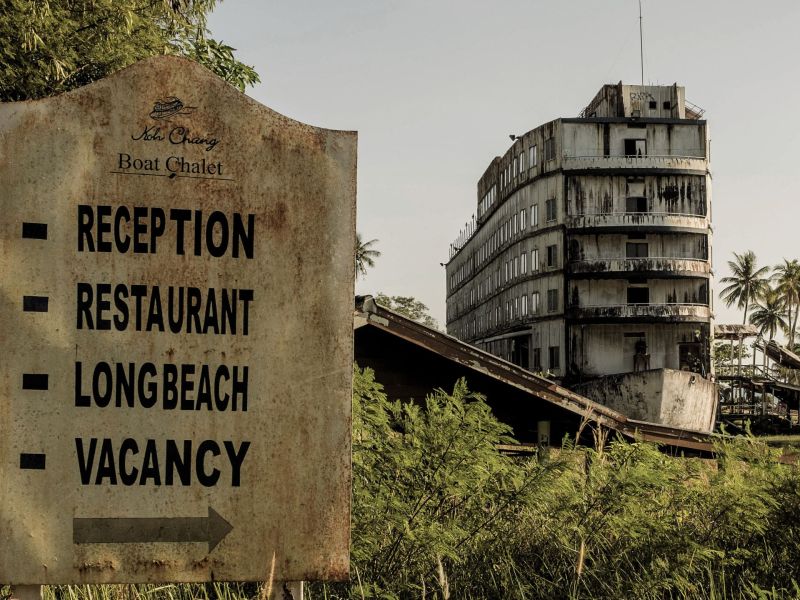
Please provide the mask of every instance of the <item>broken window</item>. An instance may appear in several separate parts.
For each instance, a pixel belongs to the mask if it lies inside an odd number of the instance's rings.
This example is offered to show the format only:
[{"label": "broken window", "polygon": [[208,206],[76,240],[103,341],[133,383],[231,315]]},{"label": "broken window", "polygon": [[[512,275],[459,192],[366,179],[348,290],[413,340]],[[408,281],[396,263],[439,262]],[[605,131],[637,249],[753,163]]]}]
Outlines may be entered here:
[{"label": "broken window", "polygon": [[549,346],[549,370],[556,370],[560,369],[560,346]]},{"label": "broken window", "polygon": [[548,245],[546,251],[547,249],[547,267],[558,267],[558,258],[557,245]]},{"label": "broken window", "polygon": [[624,139],[625,149],[625,155],[627,156],[642,157],[647,155],[646,150],[646,140],[642,139]]},{"label": "broken window", "polygon": [[529,369],[529,354],[530,336],[522,336],[511,341],[512,348],[511,357],[511,362],[520,366],[525,369]]},{"label": "broken window", "polygon": [[627,197],[626,200],[626,213],[644,213],[648,212],[648,201],[646,197]]},{"label": "broken window", "polygon": [[629,287],[627,290],[627,304],[649,304],[649,287]]}]

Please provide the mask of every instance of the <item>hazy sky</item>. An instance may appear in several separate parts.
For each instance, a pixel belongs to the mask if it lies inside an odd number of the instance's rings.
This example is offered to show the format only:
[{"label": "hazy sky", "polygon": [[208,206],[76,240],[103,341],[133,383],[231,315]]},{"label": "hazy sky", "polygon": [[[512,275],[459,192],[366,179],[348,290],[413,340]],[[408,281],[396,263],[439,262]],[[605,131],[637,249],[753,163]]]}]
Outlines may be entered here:
[{"label": "hazy sky", "polygon": [[[317,1],[225,0],[209,19],[213,36],[237,48],[240,59],[256,67],[263,82],[247,94],[287,116],[321,127],[359,131],[358,229],[367,239],[378,238],[382,255],[368,277],[357,283],[356,292],[413,295],[425,303],[444,326],[445,286],[443,263],[450,243],[476,209],[476,182],[493,157],[508,149],[510,133],[522,133],[555,118],[576,116],[604,83],[640,83],[638,0],[536,0],[497,2],[417,0],[359,0]],[[797,159],[800,154],[800,84],[798,77],[800,3],[795,0],[644,0],[645,83],[685,85],[687,100],[706,109],[712,143],[714,262],[716,280],[728,274],[726,262],[733,252],[752,249],[764,265],[800,256]],[[739,322],[742,316],[715,300],[717,322]]]}]

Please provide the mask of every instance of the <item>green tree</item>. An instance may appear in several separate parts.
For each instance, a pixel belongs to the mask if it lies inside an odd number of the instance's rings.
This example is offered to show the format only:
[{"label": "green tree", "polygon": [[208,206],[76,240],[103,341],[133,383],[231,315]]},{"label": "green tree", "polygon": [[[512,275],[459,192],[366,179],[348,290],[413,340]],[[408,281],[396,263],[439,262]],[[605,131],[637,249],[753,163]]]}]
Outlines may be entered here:
[{"label": "green tree", "polygon": [[428,307],[423,303],[413,297],[399,296],[388,296],[379,292],[375,298],[376,302],[382,306],[401,314],[426,326],[434,329],[438,329],[438,323],[429,313]]},{"label": "green tree", "polygon": [[[740,309],[744,309],[743,324],[746,324],[750,305],[758,299],[767,285],[768,267],[757,267],[757,260],[755,254],[750,250],[740,254],[734,253],[735,260],[727,262],[732,275],[719,280],[727,286],[721,290],[720,296],[727,306],[735,305]],[[739,343],[739,354],[741,360],[742,346],[742,339]]]},{"label": "green tree", "polygon": [[784,318],[785,310],[785,296],[781,294],[778,290],[767,286],[756,301],[755,308],[751,314],[749,319],[751,324],[759,328],[759,333],[772,341],[778,330],[788,330],[787,319]]},{"label": "green tree", "polygon": [[148,56],[166,54],[179,55],[196,60],[241,90],[259,81],[256,71],[234,58],[234,49],[209,37],[206,16],[213,8],[216,0],[6,0],[0,9],[0,37],[4,46],[0,54],[0,101],[13,101],[34,99],[56,94],[90,83]]},{"label": "green tree", "polygon": [[786,313],[786,319],[782,326],[787,334],[789,349],[794,347],[798,316],[800,312],[800,262],[796,260],[784,260],[783,264],[775,266],[773,275],[776,283],[776,289],[780,297]]},{"label": "green tree", "polygon": [[378,241],[376,238],[368,241],[363,241],[360,233],[357,233],[355,244],[355,268],[356,278],[367,275],[367,268],[373,268],[375,265],[375,259],[381,256],[381,252],[375,249],[374,246]]}]

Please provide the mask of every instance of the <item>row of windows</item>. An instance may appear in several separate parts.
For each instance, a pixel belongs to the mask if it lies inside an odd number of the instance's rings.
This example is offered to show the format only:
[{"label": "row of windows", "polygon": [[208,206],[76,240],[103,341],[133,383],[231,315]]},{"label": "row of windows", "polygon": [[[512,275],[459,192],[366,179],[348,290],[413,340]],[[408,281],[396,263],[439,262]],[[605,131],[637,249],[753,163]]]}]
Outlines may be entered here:
[{"label": "row of windows", "polygon": [[479,218],[495,204],[497,195],[497,186],[493,185],[480,201],[478,205],[478,216]]},{"label": "row of windows", "polygon": [[[487,331],[495,327],[520,318],[539,315],[541,310],[540,292],[533,292],[529,295],[525,294],[516,297],[505,302],[505,311],[501,310],[501,305],[495,306],[494,311],[490,309],[483,314],[475,316],[471,321],[456,328],[455,335],[462,338],[469,338]],[[559,311],[559,292],[557,288],[547,290],[546,302],[547,306],[547,313],[553,313]]]},{"label": "row of windows", "polygon": [[[514,213],[509,219],[499,225],[495,232],[477,249],[477,263],[481,264],[488,260],[495,252],[514,237],[524,232],[528,227],[528,211],[523,207],[518,213]],[[546,222],[550,223],[556,220],[556,199],[552,198],[545,201]],[[539,226],[538,204],[534,203],[530,207],[530,227],[535,228]]]},{"label": "row of windows", "polygon": [[[534,144],[529,147],[527,153],[523,150],[511,158],[505,168],[500,173],[500,188],[503,189],[512,183],[513,179],[523,173],[528,169],[537,167],[538,163],[537,146]],[[544,141],[544,160],[548,161],[555,158],[555,138],[550,137]]]},{"label": "row of windows", "polygon": [[[535,203],[527,209],[523,208],[513,214],[505,222],[500,223],[492,235],[451,274],[450,281],[450,292],[469,277],[471,277],[475,263],[479,266],[491,258],[493,254],[508,242],[528,229],[528,215],[530,215],[530,227],[535,228],[539,226],[539,205]],[[545,200],[545,207],[546,223],[553,223],[557,218],[557,203],[555,197]]]},{"label": "row of windows", "polygon": [[[502,267],[498,266],[496,270],[470,288],[468,307],[472,307],[497,290],[517,278],[528,274],[528,252],[524,251],[518,255],[505,261]],[[546,268],[558,268],[558,247],[555,243],[546,247]],[[530,251],[530,273],[534,274],[540,271],[539,248],[535,248]],[[454,304],[453,318],[457,317],[463,305],[457,300]]]}]

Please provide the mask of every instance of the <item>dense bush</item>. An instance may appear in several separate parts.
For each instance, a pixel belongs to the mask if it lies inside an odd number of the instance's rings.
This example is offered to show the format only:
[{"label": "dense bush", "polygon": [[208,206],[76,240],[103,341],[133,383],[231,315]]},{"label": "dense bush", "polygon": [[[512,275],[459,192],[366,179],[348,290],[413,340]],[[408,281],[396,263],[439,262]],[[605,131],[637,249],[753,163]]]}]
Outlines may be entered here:
[{"label": "dense bush", "polygon": [[567,441],[562,451],[546,459],[508,457],[497,452],[496,444],[512,442],[508,428],[496,420],[481,397],[468,392],[465,381],[457,382],[451,394],[438,389],[420,404],[391,403],[370,370],[355,370],[354,403],[352,582],[349,586],[312,586],[313,597],[401,598],[800,598],[800,577],[800,478],[796,467],[779,464],[775,452],[752,438],[720,443],[716,460],[672,458],[651,444],[614,440],[599,449],[573,448]]}]

